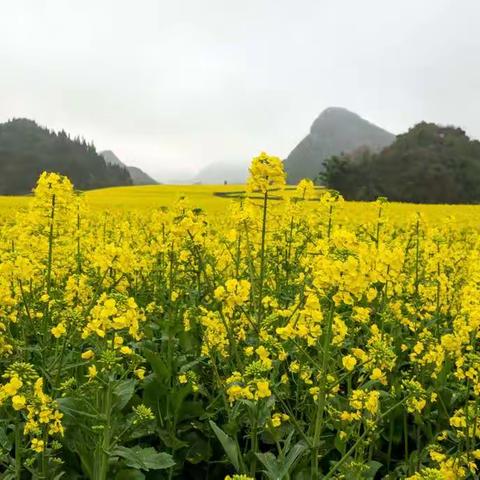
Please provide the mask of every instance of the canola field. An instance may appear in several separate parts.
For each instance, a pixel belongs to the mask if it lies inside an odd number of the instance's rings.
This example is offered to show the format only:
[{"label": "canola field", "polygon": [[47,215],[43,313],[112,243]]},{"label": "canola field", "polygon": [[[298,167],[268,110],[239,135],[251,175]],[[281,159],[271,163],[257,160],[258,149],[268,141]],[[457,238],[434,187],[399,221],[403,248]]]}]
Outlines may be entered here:
[{"label": "canola field", "polygon": [[389,204],[384,198],[372,203],[352,203],[307,181],[285,191],[285,177],[280,159],[263,154],[252,161],[248,186],[163,186],[114,188],[77,194],[66,177],[43,173],[32,197],[0,199],[0,479],[81,479],[104,480],[179,479],[241,480],[374,479],[476,479],[480,453],[480,356],[478,350],[480,318],[480,232],[477,206],[437,206]]}]

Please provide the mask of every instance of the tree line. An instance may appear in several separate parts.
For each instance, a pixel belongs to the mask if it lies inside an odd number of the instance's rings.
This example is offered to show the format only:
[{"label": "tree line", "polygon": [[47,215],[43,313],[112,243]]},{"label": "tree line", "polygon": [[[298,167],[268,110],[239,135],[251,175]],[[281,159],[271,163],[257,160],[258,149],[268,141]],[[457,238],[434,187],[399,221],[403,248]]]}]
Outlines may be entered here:
[{"label": "tree line", "polygon": [[396,141],[378,153],[373,153],[364,147],[351,153],[334,156],[324,161],[325,171],[319,176],[325,185],[340,192],[347,200],[373,200],[379,197],[386,197],[392,201],[423,203],[478,203],[480,199],[480,141],[471,140],[462,129],[450,126],[440,126],[433,123],[421,122],[410,129],[407,133],[397,136]]},{"label": "tree line", "polygon": [[87,143],[84,139],[79,137],[71,138],[64,130],[55,132],[39,126],[36,122],[26,119],[14,119],[0,125],[0,195],[26,194],[30,193],[42,171],[56,172],[69,177],[76,188],[82,190],[121,185],[132,185],[132,180],[129,173],[124,167],[107,164],[103,158],[97,152],[93,143]]}]

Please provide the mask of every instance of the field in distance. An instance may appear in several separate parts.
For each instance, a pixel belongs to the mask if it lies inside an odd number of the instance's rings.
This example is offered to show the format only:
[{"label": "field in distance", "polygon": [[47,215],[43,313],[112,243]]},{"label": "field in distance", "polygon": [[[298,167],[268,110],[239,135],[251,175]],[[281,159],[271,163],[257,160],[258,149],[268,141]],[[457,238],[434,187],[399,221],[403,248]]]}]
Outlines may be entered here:
[{"label": "field in distance", "polygon": [[[89,207],[95,210],[111,210],[150,211],[157,208],[173,206],[180,198],[186,198],[191,208],[199,208],[211,215],[225,213],[231,202],[239,199],[245,195],[246,185],[150,185],[148,186],[133,186],[106,188],[84,192]],[[438,222],[451,221],[460,224],[475,226],[480,215],[480,205],[435,205],[396,203],[389,203],[389,216],[401,223],[413,214],[420,213],[432,221]],[[371,221],[376,211],[369,202],[346,202],[344,221],[352,221],[356,223]],[[0,213],[5,213],[28,206],[31,196],[0,196]],[[295,187],[287,187],[283,192],[274,192],[271,202],[276,203],[280,199],[288,197],[295,198]],[[314,210],[318,207],[318,202],[314,201],[304,202],[305,207]],[[319,199],[324,191],[322,187],[315,187]],[[254,196],[249,198],[258,198],[258,194]]]},{"label": "field in distance", "polygon": [[[169,207],[183,197],[187,198],[192,208],[199,208],[209,213],[223,212],[232,199],[238,199],[245,195],[246,185],[149,185],[147,186],[136,186],[116,187],[93,190],[84,192],[88,206],[97,209],[149,210],[161,207]],[[28,205],[30,196],[0,196],[0,209],[20,208]],[[287,187],[281,196],[294,196],[296,187]],[[319,187],[317,189],[320,194],[323,189]],[[273,200],[279,200],[274,193]]]}]

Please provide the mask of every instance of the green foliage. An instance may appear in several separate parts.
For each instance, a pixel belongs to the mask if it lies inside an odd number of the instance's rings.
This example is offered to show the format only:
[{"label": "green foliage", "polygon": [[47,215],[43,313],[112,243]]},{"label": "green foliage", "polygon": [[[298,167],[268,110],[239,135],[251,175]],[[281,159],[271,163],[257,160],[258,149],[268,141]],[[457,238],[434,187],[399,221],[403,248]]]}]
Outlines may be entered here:
[{"label": "green foliage", "polygon": [[83,190],[120,185],[131,185],[132,181],[129,172],[121,166],[107,164],[103,158],[97,153],[93,144],[89,144],[83,139],[77,138],[71,139],[69,135],[63,130],[57,133],[41,127],[33,121],[25,119],[15,119],[0,125],[0,195],[26,194],[30,193],[42,171],[56,172],[69,177],[77,189]]},{"label": "green foliage", "polygon": [[268,479],[273,480],[277,480],[288,479],[291,472],[298,461],[307,451],[307,446],[300,442],[291,447],[286,456],[282,455],[278,458],[271,452],[263,453],[257,453],[256,455],[263,465]]},{"label": "green foliage", "polygon": [[117,456],[124,459],[126,465],[131,468],[145,470],[153,470],[164,469],[172,467],[175,463],[170,454],[157,452],[153,447],[143,448],[137,446],[130,448],[122,447],[118,447],[113,451],[113,455]]},{"label": "green foliage", "polygon": [[210,421],[210,425],[215,434],[222,446],[229,460],[234,467],[237,472],[242,472],[245,468],[243,464],[242,455],[238,443],[231,438],[221,429],[212,421]]},{"label": "green foliage", "polygon": [[333,156],[324,162],[325,170],[321,176],[327,186],[339,191],[346,199],[357,200],[372,200],[380,196],[388,197],[392,201],[423,203],[477,203],[480,199],[480,142],[470,139],[462,129],[451,127],[443,127],[430,123],[421,122],[404,134],[399,136],[393,144],[377,154],[364,150],[347,155]]}]

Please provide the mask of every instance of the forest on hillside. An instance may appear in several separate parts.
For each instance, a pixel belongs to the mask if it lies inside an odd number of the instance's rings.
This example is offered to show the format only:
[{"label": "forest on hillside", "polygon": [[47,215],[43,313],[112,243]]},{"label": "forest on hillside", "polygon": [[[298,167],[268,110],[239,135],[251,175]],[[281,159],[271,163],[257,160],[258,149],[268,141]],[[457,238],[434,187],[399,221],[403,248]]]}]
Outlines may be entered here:
[{"label": "forest on hillside", "polygon": [[374,153],[367,149],[357,149],[354,153],[332,156],[324,162],[325,171],[320,175],[325,185],[340,192],[347,200],[373,200],[379,197],[386,197],[392,201],[423,203],[478,203],[480,199],[480,141],[471,140],[462,129],[449,126],[444,127],[431,123],[422,122],[416,125],[406,133],[398,136],[395,142],[378,153]]},{"label": "forest on hillside", "polygon": [[26,194],[30,193],[41,173],[45,171],[59,173],[68,177],[77,189],[83,190],[120,185],[131,185],[132,181],[129,172],[121,166],[109,165],[97,152],[94,145],[79,137],[71,138],[65,131],[55,132],[39,126],[36,122],[25,119],[14,119],[0,125],[0,194],[5,195]]}]

